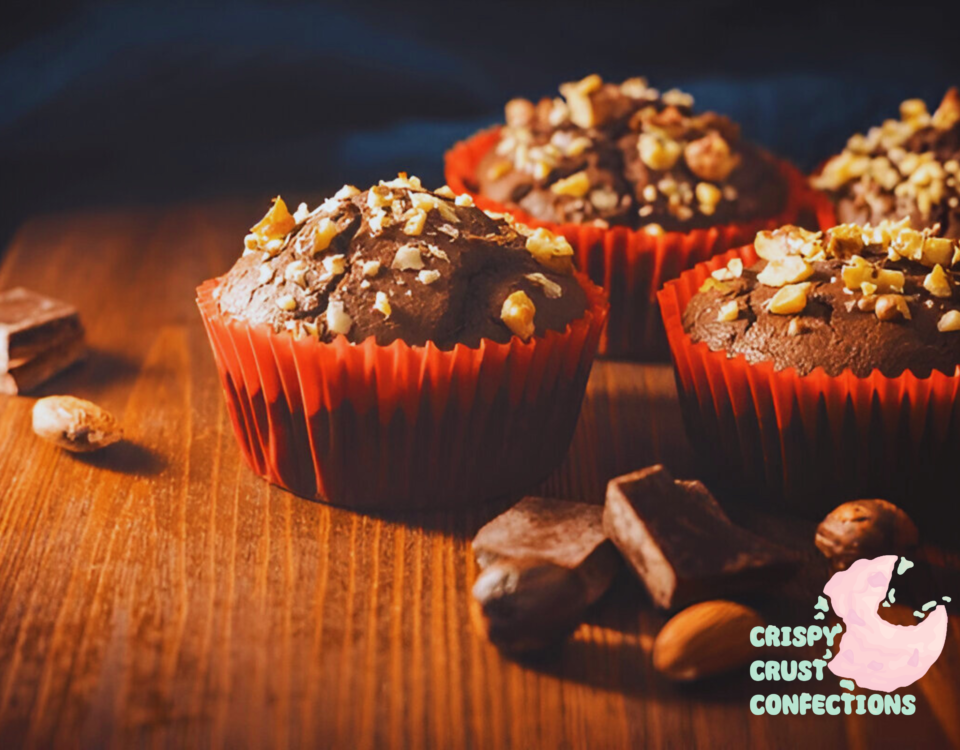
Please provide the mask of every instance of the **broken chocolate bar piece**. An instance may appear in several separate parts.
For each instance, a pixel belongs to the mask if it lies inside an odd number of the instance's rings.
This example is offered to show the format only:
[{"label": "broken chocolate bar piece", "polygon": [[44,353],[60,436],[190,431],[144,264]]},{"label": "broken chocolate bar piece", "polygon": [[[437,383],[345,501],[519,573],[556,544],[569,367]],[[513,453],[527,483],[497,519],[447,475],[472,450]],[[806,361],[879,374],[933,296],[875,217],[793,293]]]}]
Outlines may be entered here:
[{"label": "broken chocolate bar piece", "polygon": [[61,342],[55,347],[29,358],[12,360],[9,364],[6,372],[0,372],[0,394],[17,395],[30,391],[85,357],[86,350],[83,337]]},{"label": "broken chocolate bar piece", "polygon": [[505,650],[519,652],[540,649],[559,641],[575,629],[587,608],[607,590],[620,565],[620,558],[602,530],[602,507],[593,505],[535,497],[528,497],[480,529],[472,544],[479,564],[483,569],[474,586],[475,612],[490,640]]},{"label": "broken chocolate bar piece", "polygon": [[664,467],[657,465],[609,481],[603,517],[604,530],[646,587],[655,605],[666,610],[675,609],[697,601],[766,586],[788,577],[796,568],[797,562],[790,552],[732,523],[703,484],[697,481],[675,481]]},{"label": "broken chocolate bar piece", "polygon": [[6,372],[12,369],[15,362],[22,363],[42,353],[83,338],[83,330],[76,307],[20,287],[0,293],[0,372]]}]

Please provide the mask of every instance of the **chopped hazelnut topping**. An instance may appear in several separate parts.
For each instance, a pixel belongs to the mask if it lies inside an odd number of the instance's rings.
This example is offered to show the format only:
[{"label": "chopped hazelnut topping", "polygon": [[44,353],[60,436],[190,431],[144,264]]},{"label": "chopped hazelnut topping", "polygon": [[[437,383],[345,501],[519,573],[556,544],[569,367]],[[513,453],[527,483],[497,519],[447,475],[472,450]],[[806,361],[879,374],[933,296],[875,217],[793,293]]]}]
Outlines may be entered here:
[{"label": "chopped hazelnut topping", "polygon": [[534,317],[536,310],[532,301],[524,291],[517,291],[505,298],[501,311],[501,319],[513,333],[525,341],[532,337],[535,331]]},{"label": "chopped hazelnut topping", "polygon": [[777,260],[768,261],[767,265],[757,276],[758,282],[766,286],[779,287],[800,282],[810,277],[814,272],[813,266],[800,256],[786,256]]},{"label": "chopped hazelnut topping", "polygon": [[951,332],[960,331],[960,311],[954,310],[949,310],[942,316],[938,322],[938,330],[941,332]]},{"label": "chopped hazelnut topping", "polygon": [[643,226],[643,231],[649,235],[658,236],[665,234],[665,231],[661,225],[656,223],[651,223]]},{"label": "chopped hazelnut topping", "polygon": [[274,200],[273,204],[263,219],[250,230],[263,243],[272,240],[282,239],[296,227],[296,222],[281,197],[277,196]]},{"label": "chopped hazelnut topping", "polygon": [[789,321],[787,332],[789,336],[795,336],[799,335],[803,332],[802,327],[799,321],[799,318],[794,317]]},{"label": "chopped hazelnut topping", "polygon": [[924,288],[933,296],[943,298],[949,298],[952,294],[952,287],[950,277],[938,263],[933,269],[924,279],[923,284]]},{"label": "chopped hazelnut topping", "polygon": [[539,263],[553,270],[563,273],[569,273],[572,269],[572,257],[574,252],[572,247],[563,235],[557,235],[544,228],[538,228],[527,237],[526,248]]},{"label": "chopped hazelnut topping", "polygon": [[370,209],[389,208],[394,199],[394,195],[392,191],[384,185],[378,185],[370,188],[368,192],[367,204]]},{"label": "chopped hazelnut topping", "polygon": [[639,155],[644,164],[649,168],[660,171],[668,170],[675,165],[683,150],[682,146],[674,140],[656,133],[644,132],[639,135],[638,142]]},{"label": "chopped hazelnut topping", "polygon": [[398,248],[391,266],[394,270],[421,270],[424,266],[420,248],[415,245],[403,245]]},{"label": "chopped hazelnut topping", "polygon": [[807,283],[790,284],[781,288],[770,300],[769,311],[774,314],[783,315],[792,315],[802,312],[807,304],[807,294],[811,285]]},{"label": "chopped hazelnut topping", "polygon": [[562,295],[562,287],[558,284],[539,272],[527,274],[525,278],[542,287],[547,298],[554,299],[559,299]]},{"label": "chopped hazelnut topping", "polygon": [[566,100],[566,104],[569,111],[569,117],[574,124],[582,128],[591,128],[599,124],[599,120],[591,99],[591,95],[597,92],[602,88],[603,82],[599,75],[593,74],[577,82],[560,85],[560,91]]},{"label": "chopped hazelnut topping", "polygon": [[863,295],[868,297],[873,295],[877,293],[878,287],[874,284],[870,282],[861,282],[861,291]]},{"label": "chopped hazelnut topping", "polygon": [[343,302],[339,300],[331,300],[328,305],[326,312],[326,317],[327,327],[331,333],[346,335],[352,327],[353,321],[349,314],[346,313]]},{"label": "chopped hazelnut topping", "polygon": [[900,271],[876,267],[864,258],[858,255],[853,255],[850,264],[843,266],[841,274],[845,287],[851,290],[859,290],[864,282],[869,282],[875,285],[880,293],[892,292],[902,292],[905,282],[904,274]]},{"label": "chopped hazelnut topping", "polygon": [[874,310],[878,319],[882,321],[891,321],[901,318],[908,320],[912,318],[905,298],[900,294],[885,294],[877,297]]},{"label": "chopped hazelnut topping", "polygon": [[581,171],[557,181],[551,185],[551,191],[555,194],[576,197],[582,197],[589,192],[591,185],[588,177],[585,171]]},{"label": "chopped hazelnut topping", "polygon": [[710,183],[704,182],[700,182],[696,185],[695,194],[699,204],[699,208],[702,214],[709,215],[714,213],[717,205],[720,201],[722,197],[720,189],[716,186]]},{"label": "chopped hazelnut topping", "polygon": [[259,245],[259,240],[256,234],[250,233],[244,237],[244,248],[247,250],[253,251],[257,249]]},{"label": "chopped hazelnut topping", "polygon": [[314,242],[312,250],[314,254],[326,251],[329,247],[332,241],[338,232],[336,224],[329,218],[323,217],[317,224],[314,236]]},{"label": "chopped hazelnut topping", "polygon": [[301,287],[306,287],[306,281],[305,276],[308,268],[306,263],[302,260],[295,260],[287,265],[284,270],[284,279]]},{"label": "chopped hazelnut topping", "polygon": [[743,265],[743,261],[739,258],[732,258],[727,265],[727,269],[732,273],[734,277],[738,278],[742,276],[744,266]]},{"label": "chopped hazelnut topping", "polygon": [[362,272],[365,277],[374,277],[379,274],[381,267],[381,262],[377,260],[363,262]]},{"label": "chopped hazelnut topping", "polygon": [[420,271],[418,274],[418,280],[425,285],[431,284],[440,278],[441,275],[439,271],[434,269],[426,269]]},{"label": "chopped hazelnut topping", "polygon": [[270,266],[265,264],[259,267],[259,282],[261,285],[266,284],[273,280],[276,271]]},{"label": "chopped hazelnut topping", "polygon": [[301,224],[309,217],[310,211],[306,203],[300,203],[296,211],[292,216],[297,226]]},{"label": "chopped hazelnut topping", "polygon": [[414,210],[413,214],[407,220],[403,228],[404,233],[411,236],[419,236],[423,231],[427,216],[426,212],[419,210]]},{"label": "chopped hazelnut topping", "polygon": [[698,291],[701,292],[707,292],[714,289],[722,294],[727,292],[732,288],[713,277],[708,277],[701,286]]},{"label": "chopped hazelnut topping", "polygon": [[723,137],[715,132],[710,132],[706,136],[688,143],[684,149],[684,156],[690,170],[700,179],[712,182],[723,182],[730,174],[740,163],[739,155],[732,153],[729,145]]},{"label": "chopped hazelnut topping", "polygon": [[385,318],[389,318],[392,312],[392,309],[386,294],[379,290],[376,294],[374,306],[373,305],[374,310],[380,312]]},{"label": "chopped hazelnut topping", "polygon": [[643,187],[642,194],[643,199],[649,203],[655,202],[659,194],[656,186],[652,184],[649,184]]},{"label": "chopped hazelnut topping", "polygon": [[615,209],[619,203],[619,196],[614,190],[607,188],[600,188],[590,192],[589,197],[590,201],[597,210],[602,212],[611,211]]},{"label": "chopped hazelnut topping", "polygon": [[435,191],[434,191],[436,195],[452,200],[453,200],[457,197],[453,190],[447,185],[443,185]]},{"label": "chopped hazelnut topping", "polygon": [[322,263],[324,270],[324,277],[329,278],[343,274],[346,270],[346,261],[345,256],[340,254],[325,257]]},{"label": "chopped hazelnut topping", "polygon": [[360,194],[361,191],[353,185],[346,184],[336,192],[333,197],[337,200],[345,200]]},{"label": "chopped hazelnut topping", "polygon": [[468,193],[464,193],[459,195],[455,199],[455,205],[463,207],[470,207],[474,206],[474,202],[472,197]]},{"label": "chopped hazelnut topping", "polygon": [[290,293],[277,298],[276,303],[278,307],[282,310],[289,312],[297,309],[297,303],[295,298]]},{"label": "chopped hazelnut topping", "polygon": [[722,304],[719,310],[717,318],[719,322],[731,322],[737,320],[739,316],[739,306],[736,300],[732,300]]}]

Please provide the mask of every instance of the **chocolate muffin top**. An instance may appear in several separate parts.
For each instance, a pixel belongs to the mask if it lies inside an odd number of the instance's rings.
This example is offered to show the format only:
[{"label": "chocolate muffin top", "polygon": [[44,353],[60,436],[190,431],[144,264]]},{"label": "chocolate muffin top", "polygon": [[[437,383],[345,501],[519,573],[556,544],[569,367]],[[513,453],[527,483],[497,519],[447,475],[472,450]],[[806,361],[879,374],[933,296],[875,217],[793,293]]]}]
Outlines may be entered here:
[{"label": "chocolate muffin top", "polygon": [[856,134],[850,138],[845,149],[826,163],[820,174],[813,177],[811,183],[815,188],[826,191],[835,202],[838,221],[845,223],[877,223],[883,220],[909,218],[914,226],[923,228],[940,226],[943,236],[960,239],[960,93],[954,88],[949,90],[936,111],[930,116],[924,101],[916,99],[903,102],[900,107],[901,120],[887,120],[883,125],[871,128],[866,135]]},{"label": "chocolate muffin top", "polygon": [[877,226],[840,225],[824,233],[814,233],[792,226],[757,234],[755,249],[762,260],[748,269],[737,258],[711,275],[689,302],[683,314],[683,327],[692,339],[731,356],[742,354],[750,362],[772,361],[777,369],[794,367],[802,376],[821,366],[832,377],[847,369],[863,378],[875,370],[894,378],[908,370],[923,378],[935,370],[953,375],[960,360],[960,303],[952,268],[960,261],[960,241],[934,236],[931,230],[913,230],[907,219],[897,223],[883,222]]},{"label": "chocolate muffin top", "polygon": [[537,220],[553,222],[591,223],[680,231],[775,215],[786,205],[787,185],[779,169],[760,149],[740,139],[739,126],[714,112],[693,114],[693,97],[676,89],[660,93],[638,77],[619,84],[605,83],[597,74],[559,87],[563,98],[543,99],[536,104],[524,99],[513,99],[505,107],[506,123],[496,144],[482,160],[477,171],[478,193],[503,204],[519,208]]},{"label": "chocolate muffin top", "polygon": [[508,218],[476,209],[468,195],[455,196],[447,187],[432,193],[424,189],[417,178],[402,176],[363,191],[348,185],[311,212],[304,203],[292,215],[279,196],[264,218],[246,235],[244,254],[216,287],[220,311],[252,323],[263,323],[296,336],[312,336],[328,343],[341,334],[356,344],[372,336],[382,346],[398,339],[415,346],[431,341],[443,349],[459,343],[474,347],[484,338],[503,343],[515,335],[525,340],[551,330],[562,331],[570,322],[585,315],[587,296],[573,275],[572,248],[566,240],[543,229],[532,230]]}]

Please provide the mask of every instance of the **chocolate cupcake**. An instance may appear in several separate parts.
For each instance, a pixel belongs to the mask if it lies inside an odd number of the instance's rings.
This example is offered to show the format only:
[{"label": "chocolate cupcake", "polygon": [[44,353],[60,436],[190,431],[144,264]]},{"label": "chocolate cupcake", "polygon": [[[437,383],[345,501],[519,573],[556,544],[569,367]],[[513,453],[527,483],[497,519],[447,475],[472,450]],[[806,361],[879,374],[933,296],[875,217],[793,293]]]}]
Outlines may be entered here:
[{"label": "chocolate cupcake", "polygon": [[834,205],[834,214],[825,214],[820,225],[827,227],[837,222],[862,224],[909,218],[915,228],[939,228],[944,237],[960,238],[960,93],[954,88],[949,90],[932,116],[923,101],[918,99],[905,101],[900,107],[900,120],[889,120],[863,134],[852,135],[842,153],[831,158],[810,181],[814,187],[827,193]]},{"label": "chocolate cupcake", "polygon": [[726,253],[684,274],[661,290],[660,300],[676,368],[678,389],[689,436],[719,480],[768,501],[779,500],[815,516],[848,499],[879,496],[890,498],[908,510],[924,512],[922,494],[946,491],[952,484],[952,458],[960,448],[960,299],[951,270],[960,259],[960,241],[937,236],[930,229],[916,230],[905,220],[871,226],[841,225],[817,234],[794,227],[759,233],[754,245]]},{"label": "chocolate cupcake", "polygon": [[454,189],[468,191],[484,208],[511,212],[519,220],[564,234],[576,249],[581,267],[610,292],[612,313],[604,349],[608,354],[654,359],[666,353],[653,299],[663,281],[711,255],[750,240],[759,229],[796,220],[802,203],[811,199],[798,174],[741,137],[737,124],[714,112],[694,113],[692,96],[677,90],[661,93],[638,78],[613,85],[594,75],[560,87],[561,98],[533,102],[518,98],[506,104],[506,125],[457,145],[447,156],[447,178]]},{"label": "chocolate cupcake", "polygon": [[236,431],[247,460],[258,474],[301,495],[355,507],[388,508],[456,506],[531,487],[560,462],[570,441],[606,310],[601,293],[573,269],[573,250],[564,238],[483,212],[448,189],[427,192],[416,178],[401,177],[363,191],[347,186],[312,212],[303,204],[292,215],[280,197],[245,239],[243,255],[226,275],[201,286],[199,296]]}]

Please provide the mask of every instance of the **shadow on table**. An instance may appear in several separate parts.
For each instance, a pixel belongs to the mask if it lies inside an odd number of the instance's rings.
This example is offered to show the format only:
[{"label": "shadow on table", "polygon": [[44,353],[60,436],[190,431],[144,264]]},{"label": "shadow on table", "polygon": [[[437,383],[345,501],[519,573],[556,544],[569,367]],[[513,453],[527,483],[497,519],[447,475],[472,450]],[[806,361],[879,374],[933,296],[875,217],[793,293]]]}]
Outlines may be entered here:
[{"label": "shadow on table", "polygon": [[144,476],[155,476],[162,472],[168,465],[167,460],[159,453],[139,444],[124,440],[93,453],[85,453],[70,454],[74,459],[107,471]]}]

